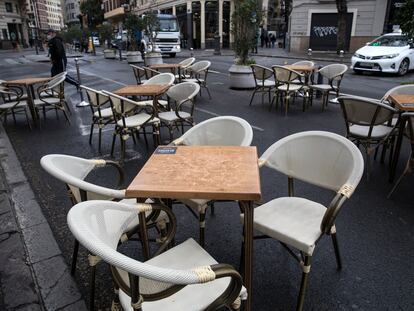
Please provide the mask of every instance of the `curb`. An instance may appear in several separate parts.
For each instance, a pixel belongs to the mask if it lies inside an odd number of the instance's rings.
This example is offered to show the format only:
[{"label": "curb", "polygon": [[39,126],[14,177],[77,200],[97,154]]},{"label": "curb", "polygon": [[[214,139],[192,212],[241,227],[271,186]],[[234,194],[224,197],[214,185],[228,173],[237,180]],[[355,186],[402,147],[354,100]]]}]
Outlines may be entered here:
[{"label": "curb", "polygon": [[[17,223],[17,231],[21,233],[22,240],[24,249],[27,257],[26,264],[31,271],[37,293],[40,297],[39,302],[43,310],[82,311],[87,310],[86,305],[65,261],[48,223],[42,212],[18,159],[7,135],[2,125],[0,123],[0,165],[4,171],[6,188],[8,188],[11,201],[11,209]],[[13,284],[15,287],[21,284]],[[15,299],[20,298],[16,295]]]}]

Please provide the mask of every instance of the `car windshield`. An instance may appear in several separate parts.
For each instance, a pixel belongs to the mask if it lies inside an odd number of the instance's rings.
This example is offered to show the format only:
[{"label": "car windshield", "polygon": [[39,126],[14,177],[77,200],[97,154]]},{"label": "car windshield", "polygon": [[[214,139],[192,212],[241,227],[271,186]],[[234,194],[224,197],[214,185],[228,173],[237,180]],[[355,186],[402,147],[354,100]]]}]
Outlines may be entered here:
[{"label": "car windshield", "polygon": [[371,46],[378,46],[397,47],[403,47],[409,45],[408,38],[403,36],[383,36],[378,38],[369,44]]},{"label": "car windshield", "polygon": [[160,18],[159,21],[159,31],[168,32],[176,32],[180,31],[178,29],[177,20],[174,18]]}]

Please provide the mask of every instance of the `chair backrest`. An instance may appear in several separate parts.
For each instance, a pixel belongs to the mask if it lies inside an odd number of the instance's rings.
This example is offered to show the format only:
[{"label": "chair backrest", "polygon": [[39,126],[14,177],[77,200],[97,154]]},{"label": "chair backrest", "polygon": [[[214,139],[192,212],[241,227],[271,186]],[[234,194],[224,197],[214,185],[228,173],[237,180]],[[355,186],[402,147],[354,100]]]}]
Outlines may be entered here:
[{"label": "chair backrest", "polygon": [[85,159],[73,156],[58,154],[50,154],[42,157],[40,162],[43,169],[56,178],[67,184],[71,190],[76,202],[82,201],[80,190],[85,191],[87,196],[86,199],[110,199],[114,198],[121,199],[125,198],[125,190],[120,190],[112,189],[91,183],[84,180],[93,169],[106,164],[106,160],[90,159]]},{"label": "chair backrest", "polygon": [[272,66],[272,68],[274,72],[275,78],[278,83],[284,83],[288,84],[292,82],[294,80],[299,79],[303,76],[300,73],[293,70],[289,68],[282,66],[274,65],[276,66]]},{"label": "chair backrest", "polygon": [[134,75],[136,79],[137,84],[142,84],[143,77],[144,78],[146,78],[146,70],[142,67],[141,67],[134,65],[130,64],[130,65],[133,70]]},{"label": "chair backrest", "polygon": [[166,84],[171,85],[173,84],[175,80],[175,76],[171,73],[161,73],[151,78],[144,83],[144,85],[162,84]]},{"label": "chair backrest", "polygon": [[118,120],[122,118],[127,117],[128,114],[140,106],[139,102],[136,102],[125,97],[114,94],[105,90],[100,91],[109,98],[115,119]]},{"label": "chair backrest", "polygon": [[144,66],[145,67],[141,67],[144,69],[145,73],[146,80],[147,79],[149,79],[161,73],[161,72],[158,71]]},{"label": "chair backrest", "polygon": [[209,67],[211,66],[211,62],[209,61],[200,61],[195,63],[189,67],[187,68],[190,70],[195,73],[200,73],[204,71],[208,71]]},{"label": "chair backrest", "polygon": [[193,100],[193,99],[198,93],[200,89],[200,88],[199,84],[192,82],[184,82],[179,84],[178,84],[171,87],[166,93],[168,97],[175,101],[178,105],[184,101]]},{"label": "chair backrest", "polygon": [[347,185],[355,189],[359,182],[363,173],[364,167],[364,162],[360,151],[353,143],[346,138],[335,133],[320,131],[309,131],[298,133],[282,138],[267,149],[260,158],[264,165],[282,173],[286,175],[320,187],[335,191],[339,191],[343,186]]},{"label": "chair backrest", "polygon": [[340,103],[347,127],[347,129],[349,124],[353,124],[365,126],[371,126],[380,125],[392,119],[393,116],[396,110],[389,106],[385,104],[379,102],[361,98],[349,96],[342,96],[337,98]]},{"label": "chair backrest", "polygon": [[399,95],[401,94],[414,95],[414,84],[409,84],[405,85],[400,85],[393,88],[387,91],[381,100],[381,101],[385,101],[390,95]]},{"label": "chair backrest", "polygon": [[268,68],[264,66],[253,64],[251,66],[256,83],[258,85],[262,84],[266,80],[273,77],[274,74],[272,69]]},{"label": "chair backrest", "polygon": [[176,144],[193,145],[206,145],[241,146],[248,146],[251,144],[253,137],[253,131],[251,126],[248,122],[241,118],[232,116],[221,116],[206,120],[197,124],[191,128],[175,141]]},{"label": "chair backrest", "polygon": [[110,101],[109,100],[108,96],[99,91],[83,85],[80,86],[80,87],[85,90],[88,97],[89,102],[91,105],[91,107],[96,108],[100,110],[100,107],[103,105],[108,103]]},{"label": "chair backrest", "polygon": [[321,75],[329,80],[336,79],[340,79],[343,75],[348,69],[348,67],[346,65],[342,64],[329,64],[320,69],[319,72]]},{"label": "chair backrest", "polygon": [[312,61],[305,60],[303,61],[299,61],[292,64],[292,65],[307,66],[311,66],[311,67],[315,66],[315,63]]},{"label": "chair backrest", "polygon": [[67,72],[63,72],[55,76],[44,84],[38,89],[38,93],[47,92],[50,96],[50,91],[52,92],[52,96],[55,91],[58,95],[64,92],[64,82],[66,78]]},{"label": "chair backrest", "polygon": [[185,59],[178,63],[181,64],[183,69],[184,69],[190,66],[195,62],[195,58],[194,57],[190,57]]},{"label": "chair backrest", "polygon": [[70,210],[67,216],[68,227],[76,239],[81,244],[93,254],[97,255],[109,264],[117,268],[137,276],[160,282],[174,284],[193,284],[200,283],[197,273],[190,269],[184,270],[169,269],[164,267],[158,267],[138,261],[123,254],[117,251],[117,246],[120,239],[126,228],[137,216],[138,209],[137,206],[125,204],[117,202],[103,201],[89,201],[77,204]]}]

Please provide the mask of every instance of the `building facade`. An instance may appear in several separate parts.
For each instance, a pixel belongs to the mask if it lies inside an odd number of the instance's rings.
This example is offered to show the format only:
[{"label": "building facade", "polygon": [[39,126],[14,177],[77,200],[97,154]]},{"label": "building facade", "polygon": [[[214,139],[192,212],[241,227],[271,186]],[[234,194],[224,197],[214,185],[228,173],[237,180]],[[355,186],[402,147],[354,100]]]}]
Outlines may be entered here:
[{"label": "building facade", "polygon": [[46,0],[45,2],[47,14],[47,21],[49,28],[51,28],[59,32],[62,28],[63,30],[64,23],[62,11],[61,1],[59,0]]},{"label": "building facade", "polygon": [[[330,51],[336,50],[336,39],[338,15],[335,1],[325,0],[293,0],[293,9],[290,18],[289,33],[288,40],[291,51],[302,52],[310,48],[313,50]],[[397,1],[393,0],[348,0],[347,33],[346,45],[348,51],[354,51],[385,32],[392,31],[393,18],[396,13],[396,8],[400,7],[404,0]]]},{"label": "building facade", "polygon": [[80,1],[78,0],[64,0],[64,7],[63,5],[64,10],[63,14],[64,16],[64,20],[65,24],[69,25],[80,24],[80,21],[78,17],[81,14],[80,9]]},{"label": "building facade", "polygon": [[28,42],[27,24],[25,19],[26,13],[26,6],[21,4],[19,0],[0,0],[0,48],[4,49],[8,49],[13,47],[17,44],[22,46],[26,46]]}]

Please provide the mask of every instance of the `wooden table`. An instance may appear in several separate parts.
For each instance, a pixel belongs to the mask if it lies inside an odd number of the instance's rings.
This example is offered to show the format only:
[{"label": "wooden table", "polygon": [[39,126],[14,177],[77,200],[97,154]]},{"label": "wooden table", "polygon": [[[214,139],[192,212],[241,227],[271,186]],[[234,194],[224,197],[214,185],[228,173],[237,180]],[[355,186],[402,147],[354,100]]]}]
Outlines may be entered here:
[{"label": "wooden table", "polygon": [[181,81],[181,72],[182,64],[177,63],[173,63],[167,64],[169,63],[165,63],[161,64],[153,64],[148,67],[155,70],[170,69],[173,74],[178,74],[178,79],[180,83]]},{"label": "wooden table", "polygon": [[163,94],[168,90],[170,86],[166,84],[153,84],[149,85],[142,84],[138,85],[128,85],[117,90],[113,92],[114,94],[125,97],[128,96],[153,96],[153,104],[157,116],[158,114],[158,97]]},{"label": "wooden table", "polygon": [[[398,134],[394,154],[392,160],[392,162],[389,179],[391,183],[394,180],[399,157],[404,133],[406,125],[406,120],[400,117],[398,122],[399,126]],[[414,95],[404,94],[397,95],[391,95],[387,98],[400,112],[400,113],[414,111]]]},{"label": "wooden table", "polygon": [[157,149],[144,166],[126,190],[126,197],[133,198],[144,198],[148,197],[170,199],[194,199],[237,200],[244,214],[244,264],[243,269],[244,285],[247,289],[248,295],[245,310],[251,310],[252,296],[252,263],[253,241],[253,218],[254,214],[253,201],[261,199],[260,180],[256,147],[224,146],[185,146],[169,147],[164,146]]},{"label": "wooden table", "polygon": [[284,67],[304,74],[305,78],[304,84],[307,85],[308,85],[310,81],[313,83],[312,79],[310,79],[311,74],[317,70],[317,67],[315,66],[303,65],[295,65],[291,64],[293,65],[285,65]]},{"label": "wooden table", "polygon": [[51,77],[28,77],[30,78],[26,78],[8,81],[4,84],[12,86],[20,86],[25,87],[28,98],[27,102],[31,113],[32,119],[34,124],[37,125],[38,117],[35,107],[34,102],[35,95],[34,92],[34,85],[37,84],[44,83],[52,79]]}]

